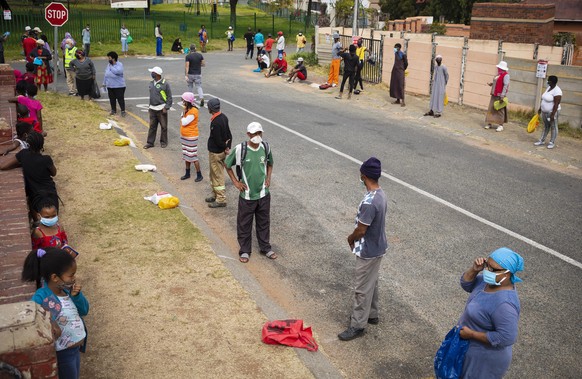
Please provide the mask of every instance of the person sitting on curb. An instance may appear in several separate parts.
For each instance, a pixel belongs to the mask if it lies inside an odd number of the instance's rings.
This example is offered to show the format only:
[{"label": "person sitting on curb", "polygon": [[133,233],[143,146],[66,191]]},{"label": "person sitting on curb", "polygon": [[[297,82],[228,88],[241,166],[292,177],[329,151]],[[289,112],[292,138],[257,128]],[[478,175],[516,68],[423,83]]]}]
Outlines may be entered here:
[{"label": "person sitting on curb", "polygon": [[278,55],[277,59],[275,59],[269,70],[269,72],[265,74],[267,78],[271,76],[277,75],[279,76],[285,73],[286,73],[288,66],[287,62],[283,57],[282,55]]},{"label": "person sitting on curb", "polygon": [[286,82],[295,82],[295,79],[299,79],[299,80],[303,81],[307,79],[307,70],[304,64],[304,60],[301,56],[297,59],[297,63],[294,68],[290,71],[289,76],[289,77]]},{"label": "person sitting on curb", "polygon": [[263,69],[267,69],[270,65],[270,61],[268,56],[265,51],[266,50],[261,50],[261,52],[257,59],[258,68],[252,71],[255,72],[262,72]]}]

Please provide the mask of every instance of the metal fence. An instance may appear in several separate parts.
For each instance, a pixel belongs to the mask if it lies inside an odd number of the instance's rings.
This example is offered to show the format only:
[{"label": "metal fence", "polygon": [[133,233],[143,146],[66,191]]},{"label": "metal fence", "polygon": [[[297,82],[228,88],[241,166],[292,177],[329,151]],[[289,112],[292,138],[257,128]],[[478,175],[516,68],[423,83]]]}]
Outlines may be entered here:
[{"label": "metal fence", "polygon": [[[372,83],[382,83],[382,68],[383,46],[383,40],[364,38],[362,36],[362,45],[366,47],[368,52],[368,57],[364,63],[361,75],[363,80]],[[340,39],[342,46],[347,47],[353,43],[352,36],[340,35]]]}]

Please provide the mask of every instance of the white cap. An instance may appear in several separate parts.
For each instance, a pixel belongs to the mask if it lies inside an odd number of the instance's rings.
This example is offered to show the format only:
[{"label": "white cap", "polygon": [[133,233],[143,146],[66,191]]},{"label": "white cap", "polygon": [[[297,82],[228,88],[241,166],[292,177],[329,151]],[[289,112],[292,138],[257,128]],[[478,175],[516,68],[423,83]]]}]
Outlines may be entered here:
[{"label": "white cap", "polygon": [[44,45],[45,43],[45,41],[41,39],[37,39],[39,40],[36,40],[36,43],[40,45]]},{"label": "white cap", "polygon": [[498,65],[496,67],[502,70],[507,71],[508,71],[508,67],[507,62],[503,61],[500,61]]},{"label": "white cap", "polygon": [[261,132],[263,132],[263,129],[261,124],[257,122],[251,122],[247,127],[247,132],[251,134],[253,134],[260,131]]},{"label": "white cap", "polygon": [[303,57],[299,57],[297,60],[297,62],[303,62],[304,60],[304,58]]},{"label": "white cap", "polygon": [[26,26],[25,29],[25,31],[30,31],[31,29],[31,27],[30,26]]},{"label": "white cap", "polygon": [[43,31],[38,27],[34,27],[34,29],[33,30],[40,33]]},{"label": "white cap", "polygon": [[147,70],[150,72],[152,72],[157,74],[161,76],[163,74],[163,70],[160,67],[156,66],[150,69]]}]

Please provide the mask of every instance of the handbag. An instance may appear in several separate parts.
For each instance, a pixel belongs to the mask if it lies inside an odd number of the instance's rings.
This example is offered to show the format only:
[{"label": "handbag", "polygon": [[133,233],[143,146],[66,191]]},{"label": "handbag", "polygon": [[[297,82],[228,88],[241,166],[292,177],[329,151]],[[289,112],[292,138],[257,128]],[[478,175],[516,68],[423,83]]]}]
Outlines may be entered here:
[{"label": "handbag", "polygon": [[99,87],[96,80],[93,80],[93,84],[91,92],[91,98],[96,99],[102,98],[101,97],[101,93]]},{"label": "handbag", "polygon": [[127,38],[126,42],[129,44],[133,42],[133,39],[131,35],[128,35]]},{"label": "handbag", "polygon": [[448,96],[445,92],[444,102],[444,106],[447,106],[449,102]]},{"label": "handbag", "polygon": [[43,64],[43,60],[41,58],[37,57],[35,57],[33,61],[34,66],[35,65],[42,66]]},{"label": "handbag", "polygon": [[461,377],[465,355],[469,346],[469,340],[464,340],[460,338],[460,327],[457,325],[452,328],[447,334],[435,356],[434,361],[434,365],[435,375],[437,379],[456,379]]},{"label": "handbag", "polygon": [[527,132],[530,133],[534,132],[539,124],[539,114],[536,113],[528,123]]},{"label": "handbag", "polygon": [[506,97],[504,97],[502,101],[498,100],[495,101],[493,105],[494,109],[498,111],[503,108],[507,107],[508,103],[508,98]]}]

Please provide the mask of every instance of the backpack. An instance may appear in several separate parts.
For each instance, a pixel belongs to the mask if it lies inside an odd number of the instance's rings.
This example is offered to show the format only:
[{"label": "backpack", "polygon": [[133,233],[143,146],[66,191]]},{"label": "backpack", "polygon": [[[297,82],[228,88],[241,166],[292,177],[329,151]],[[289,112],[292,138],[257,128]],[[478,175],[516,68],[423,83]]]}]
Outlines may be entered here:
[{"label": "backpack", "polygon": [[[238,180],[241,181],[242,179],[242,169],[247,153],[247,147],[248,149],[247,140],[241,144],[241,148],[236,152],[236,172]],[[268,159],[270,152],[270,146],[266,141],[262,141],[261,144],[264,148],[265,154],[265,165],[267,165]]]}]

